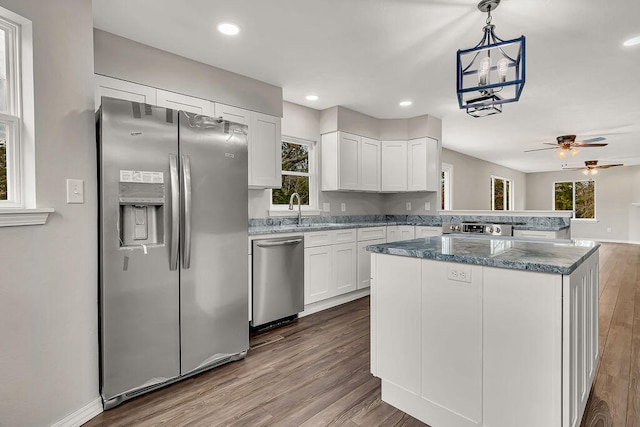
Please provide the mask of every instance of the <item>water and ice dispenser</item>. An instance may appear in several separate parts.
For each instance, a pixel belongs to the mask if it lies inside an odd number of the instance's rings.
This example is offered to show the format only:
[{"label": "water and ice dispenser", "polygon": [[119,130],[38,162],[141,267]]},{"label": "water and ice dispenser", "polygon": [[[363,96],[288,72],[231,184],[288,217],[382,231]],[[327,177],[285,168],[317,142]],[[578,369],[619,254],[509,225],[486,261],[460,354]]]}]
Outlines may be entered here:
[{"label": "water and ice dispenser", "polygon": [[142,247],[146,250],[146,246],[153,245],[160,245],[164,243],[165,186],[162,172],[128,171],[120,171],[119,196],[120,213],[119,217],[120,247]]}]

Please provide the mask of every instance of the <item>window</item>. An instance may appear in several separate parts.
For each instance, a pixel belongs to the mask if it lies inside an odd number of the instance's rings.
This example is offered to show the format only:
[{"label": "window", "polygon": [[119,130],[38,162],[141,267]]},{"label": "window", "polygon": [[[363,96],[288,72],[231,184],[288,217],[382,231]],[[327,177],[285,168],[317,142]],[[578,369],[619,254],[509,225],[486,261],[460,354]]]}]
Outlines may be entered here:
[{"label": "window", "polygon": [[495,176],[491,176],[491,210],[513,210],[513,182],[512,180]]},{"label": "window", "polygon": [[[299,193],[301,200],[301,204],[304,210],[315,209],[316,180],[314,142],[291,137],[283,136],[281,144],[282,160],[282,188],[271,190],[271,208],[278,210],[288,209],[290,198],[293,193]],[[294,204],[297,204],[297,199],[294,199]]]},{"label": "window", "polygon": [[452,187],[453,183],[453,165],[445,163],[442,163],[441,182],[441,210],[452,210],[452,197],[453,191]]},{"label": "window", "polygon": [[34,142],[32,28],[30,21],[6,9],[0,7],[0,208],[35,208],[35,171]]},{"label": "window", "polygon": [[554,182],[554,210],[574,210],[573,218],[578,219],[595,219],[595,181],[569,181],[565,182]]}]

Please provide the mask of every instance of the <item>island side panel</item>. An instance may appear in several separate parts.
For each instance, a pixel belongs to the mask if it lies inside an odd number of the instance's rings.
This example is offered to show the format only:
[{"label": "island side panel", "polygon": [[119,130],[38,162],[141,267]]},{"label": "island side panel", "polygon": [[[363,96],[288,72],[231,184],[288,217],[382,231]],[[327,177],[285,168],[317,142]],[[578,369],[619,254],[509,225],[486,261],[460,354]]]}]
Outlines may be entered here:
[{"label": "island side panel", "polygon": [[484,425],[495,427],[547,427],[562,426],[562,275],[484,267],[483,272],[484,293],[483,298],[483,405]]},{"label": "island side panel", "polygon": [[563,360],[563,427],[576,427],[580,426],[599,361],[599,336],[598,332],[599,296],[599,253],[596,251],[569,276],[563,276],[563,313],[564,329],[563,352],[565,356]]},{"label": "island side panel", "polygon": [[390,383],[398,386],[416,396],[420,394],[420,345],[421,308],[420,259],[416,258],[376,254],[372,254],[372,340],[371,355],[372,373]]}]

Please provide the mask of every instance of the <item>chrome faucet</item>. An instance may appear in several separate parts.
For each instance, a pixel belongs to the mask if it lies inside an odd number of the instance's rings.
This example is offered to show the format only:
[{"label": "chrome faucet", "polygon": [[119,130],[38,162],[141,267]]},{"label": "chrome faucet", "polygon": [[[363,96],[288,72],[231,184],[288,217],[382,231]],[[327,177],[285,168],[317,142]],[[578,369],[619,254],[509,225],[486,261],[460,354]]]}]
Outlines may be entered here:
[{"label": "chrome faucet", "polygon": [[301,225],[301,200],[300,195],[296,192],[295,192],[291,195],[289,205],[289,210],[293,210],[293,204],[294,196],[297,197],[298,207],[298,225]]}]

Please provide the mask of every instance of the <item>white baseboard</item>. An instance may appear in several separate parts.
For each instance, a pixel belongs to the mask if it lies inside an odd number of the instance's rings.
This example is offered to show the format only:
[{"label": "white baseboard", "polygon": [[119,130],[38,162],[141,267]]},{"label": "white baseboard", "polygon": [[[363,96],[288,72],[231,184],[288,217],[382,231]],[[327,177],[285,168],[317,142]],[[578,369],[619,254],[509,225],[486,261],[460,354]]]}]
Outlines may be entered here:
[{"label": "white baseboard", "polygon": [[368,295],[370,294],[370,288],[365,288],[345,294],[334,297],[328,299],[305,305],[305,308],[303,312],[299,313],[298,317],[302,317],[328,309],[340,305],[350,302]]},{"label": "white baseboard", "polygon": [[603,243],[616,243],[629,244],[633,244],[640,245],[640,241],[619,240],[610,239],[590,238],[572,238],[575,240],[591,240]]},{"label": "white baseboard", "polygon": [[51,427],[78,427],[103,412],[102,398],[98,398],[81,408],[52,425]]}]

